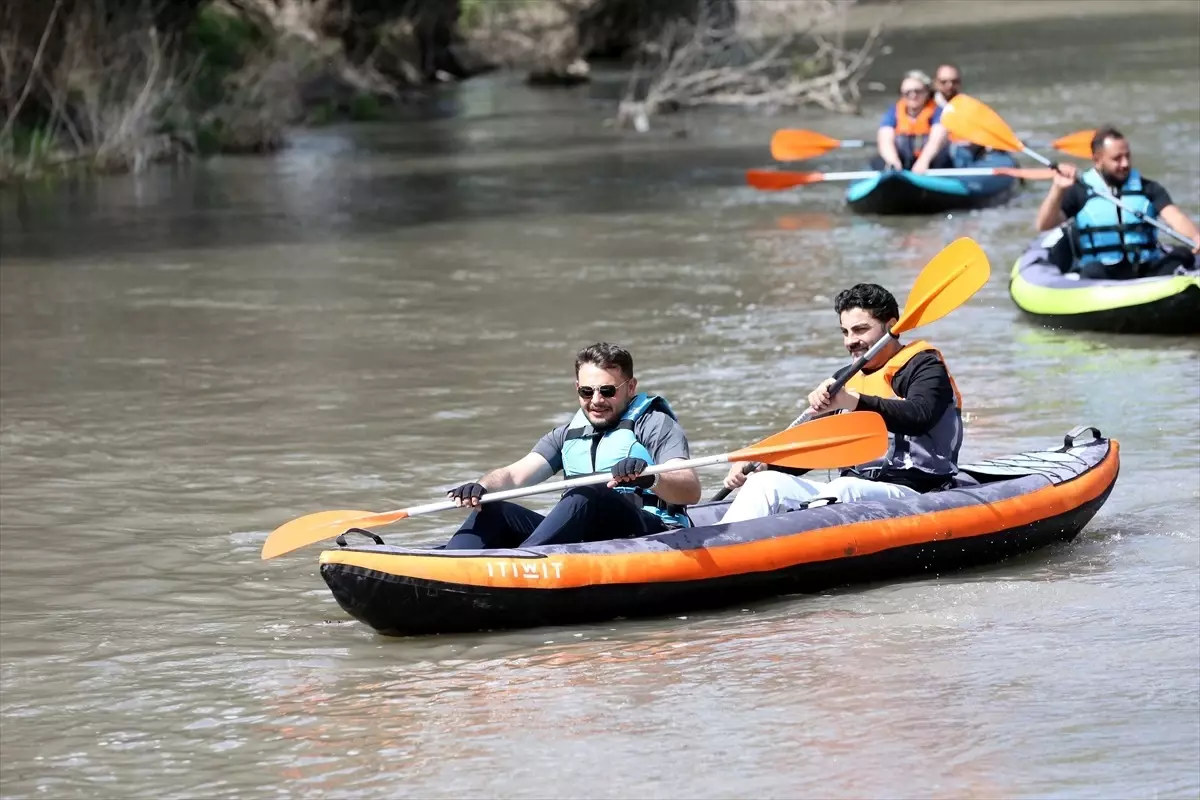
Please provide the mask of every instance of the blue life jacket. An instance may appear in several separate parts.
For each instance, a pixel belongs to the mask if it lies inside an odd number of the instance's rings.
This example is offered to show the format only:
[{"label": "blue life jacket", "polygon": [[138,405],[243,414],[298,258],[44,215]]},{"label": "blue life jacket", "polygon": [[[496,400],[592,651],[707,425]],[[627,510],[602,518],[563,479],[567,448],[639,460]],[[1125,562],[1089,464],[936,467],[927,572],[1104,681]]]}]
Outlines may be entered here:
[{"label": "blue life jacket", "polygon": [[[664,398],[641,393],[636,395],[616,425],[599,435],[581,409],[577,411],[568,428],[561,453],[564,477],[569,478],[607,471],[620,460],[629,457],[642,458],[649,464],[655,463],[652,455],[644,445],[635,438],[634,427],[637,420],[653,409],[661,410],[673,419],[679,419]],[[615,490],[624,493],[636,494],[640,497],[643,511],[654,514],[670,527],[690,527],[691,523],[681,506],[668,504],[651,491],[635,487],[618,486]]]},{"label": "blue life jacket", "polygon": [[[1158,256],[1156,231],[1153,226],[1105,199],[1092,194],[1075,218],[1075,230],[1079,240],[1079,264],[1098,263],[1112,265],[1124,262],[1135,265],[1154,259]],[[1154,218],[1157,213],[1151,201],[1144,193],[1141,177],[1137,170],[1131,170],[1129,177],[1119,190],[1113,191],[1105,182],[1103,177],[1093,168],[1084,173],[1081,180],[1096,193],[1110,193],[1117,196],[1125,205],[1135,209],[1149,218]]]}]

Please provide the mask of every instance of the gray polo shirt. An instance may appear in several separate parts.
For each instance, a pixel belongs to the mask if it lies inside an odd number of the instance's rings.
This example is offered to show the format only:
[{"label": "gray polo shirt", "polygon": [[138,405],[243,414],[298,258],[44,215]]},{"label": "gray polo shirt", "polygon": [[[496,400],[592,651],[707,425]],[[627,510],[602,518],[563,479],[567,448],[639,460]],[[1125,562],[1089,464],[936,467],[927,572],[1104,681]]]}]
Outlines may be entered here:
[{"label": "gray polo shirt", "polygon": [[[644,414],[635,422],[633,432],[637,440],[644,445],[653,457],[655,464],[662,464],[669,460],[679,458],[690,459],[690,449],[684,430],[670,415],[656,409]],[[563,469],[561,452],[570,423],[555,428],[540,439],[531,450],[546,459],[555,474]]]}]

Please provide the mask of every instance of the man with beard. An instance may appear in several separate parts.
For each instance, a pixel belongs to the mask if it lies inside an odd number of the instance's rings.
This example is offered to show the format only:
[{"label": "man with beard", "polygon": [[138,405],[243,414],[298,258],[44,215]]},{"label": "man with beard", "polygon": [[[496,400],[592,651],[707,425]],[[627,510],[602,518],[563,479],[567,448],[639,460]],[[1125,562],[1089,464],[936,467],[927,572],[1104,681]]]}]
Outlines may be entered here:
[{"label": "man with beard", "polygon": [[[942,108],[962,92],[962,72],[955,64],[944,63],[938,66],[935,72],[934,85],[936,92],[934,98],[936,104]],[[949,135],[949,155],[955,167],[971,167],[987,150],[983,146]]]},{"label": "man with beard", "polygon": [[[1111,127],[1104,127],[1096,132],[1091,143],[1093,167],[1081,176],[1073,164],[1061,163],[1037,215],[1036,223],[1038,231],[1048,231],[1073,218],[1075,227],[1070,238],[1065,240],[1071,247],[1073,258],[1059,258],[1060,266],[1077,270],[1082,277],[1092,279],[1127,279],[1172,273],[1179,268],[1194,269],[1196,253],[1200,252],[1200,230],[1173,202],[1166,189],[1156,182],[1145,178],[1132,167],[1129,143],[1119,131]],[[1101,193],[1109,193],[1147,217],[1161,220],[1196,244],[1194,249],[1178,247],[1168,253],[1161,252],[1156,227],[1101,197]]]},{"label": "man with beard", "polygon": [[[665,398],[638,392],[631,353],[620,347],[603,342],[586,347],[576,355],[575,386],[579,406],[572,420],[542,436],[528,456],[447,492],[458,506],[475,508],[444,549],[479,549],[524,547],[582,542],[645,535],[690,525],[684,507],[700,501],[701,489],[697,473],[690,468],[641,477],[647,466],[691,458],[687,438]],[[561,470],[566,478],[608,471],[612,476],[607,485],[576,487],[565,492],[556,507],[545,517],[512,502],[480,503],[486,492],[519,488],[542,482]]]},{"label": "man with beard", "polygon": [[[963,439],[960,395],[940,353],[923,340],[904,345],[895,338],[833,397],[827,389],[849,369],[848,365],[808,394],[809,411],[816,415],[842,411],[865,410],[880,413],[889,432],[890,446],[883,458],[842,470],[841,476],[827,483],[806,479],[786,469],[768,466],[748,476],[742,474],[742,464],[735,464],[724,481],[726,488],[741,488],[721,522],[736,522],[792,510],[817,497],[834,497],[840,502],[905,498],[949,487],[958,473],[957,460]],[[895,296],[877,284],[858,284],[837,294],[834,303],[845,346],[852,358],[858,358],[889,333],[900,315]]]},{"label": "man with beard", "polygon": [[934,86],[936,90],[934,98],[935,102],[939,107],[943,107],[962,91],[962,79],[961,72],[957,66],[946,63],[938,66],[934,77]]}]

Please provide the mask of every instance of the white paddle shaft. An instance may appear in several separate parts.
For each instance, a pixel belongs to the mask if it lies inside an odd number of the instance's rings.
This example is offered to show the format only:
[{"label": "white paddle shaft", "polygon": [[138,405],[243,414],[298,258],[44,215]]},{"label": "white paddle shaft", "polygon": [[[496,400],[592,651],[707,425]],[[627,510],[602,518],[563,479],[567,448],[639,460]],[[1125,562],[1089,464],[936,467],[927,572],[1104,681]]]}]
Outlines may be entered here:
[{"label": "white paddle shaft", "polygon": [[[563,480],[547,482],[531,486],[486,493],[479,499],[480,503],[486,503],[512,499],[550,492],[561,491],[583,486],[608,483],[613,478],[610,473],[604,472]],[[724,454],[669,462],[665,464],[648,466],[640,475],[652,475],[679,470],[714,465],[728,462],[734,453]],[[443,501],[412,507],[404,510],[409,517],[449,510],[456,507],[455,501]]]},{"label": "white paddle shaft", "polygon": [[[923,175],[935,177],[981,177],[1002,174],[1004,169],[1016,169],[1014,168],[990,168],[978,167],[976,168],[955,168],[927,170]],[[822,181],[843,181],[869,179],[885,174],[883,171],[872,171],[829,172],[822,174]]]}]

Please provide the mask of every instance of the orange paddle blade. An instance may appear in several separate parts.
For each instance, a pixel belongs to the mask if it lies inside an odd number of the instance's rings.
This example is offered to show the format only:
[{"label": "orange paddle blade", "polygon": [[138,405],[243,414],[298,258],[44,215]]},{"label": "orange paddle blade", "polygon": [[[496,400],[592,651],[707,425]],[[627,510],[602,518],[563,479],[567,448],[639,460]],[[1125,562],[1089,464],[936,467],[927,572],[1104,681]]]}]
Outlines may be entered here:
[{"label": "orange paddle blade", "polygon": [[1001,151],[1018,152],[1024,150],[1024,145],[1002,118],[988,106],[975,98],[965,94],[959,94],[946,104],[942,111],[941,123],[953,137],[967,140],[979,145]]},{"label": "orange paddle blade", "polygon": [[835,149],[841,145],[841,141],[813,131],[784,129],[775,131],[770,144],[772,157],[780,161],[801,160],[816,157]]},{"label": "orange paddle blade", "polygon": [[857,411],[849,413],[833,415],[790,428],[733,453],[727,459],[732,462],[747,461],[800,469],[831,469],[865,463],[884,456],[889,448],[888,434],[882,417],[874,412]]},{"label": "orange paddle blade", "polygon": [[1078,158],[1091,160],[1092,156],[1091,142],[1096,132],[1095,130],[1081,130],[1059,138],[1052,143],[1052,148]]},{"label": "orange paddle blade", "polygon": [[746,174],[747,183],[754,188],[766,191],[777,191],[817,182],[822,179],[824,173],[816,172],[805,173],[755,169],[749,169]]},{"label": "orange paddle blade", "polygon": [[986,255],[977,243],[968,237],[962,237],[949,244],[925,266],[910,291],[901,317],[891,331],[894,336],[939,319],[962,305],[987,282],[990,276],[990,265]]},{"label": "orange paddle blade", "polygon": [[267,559],[340,534],[353,527],[365,527],[373,525],[382,525],[397,521],[408,515],[404,512],[393,512],[382,514],[368,511],[352,510],[335,510],[314,513],[293,520],[279,527],[267,537],[261,552],[262,559]]}]

